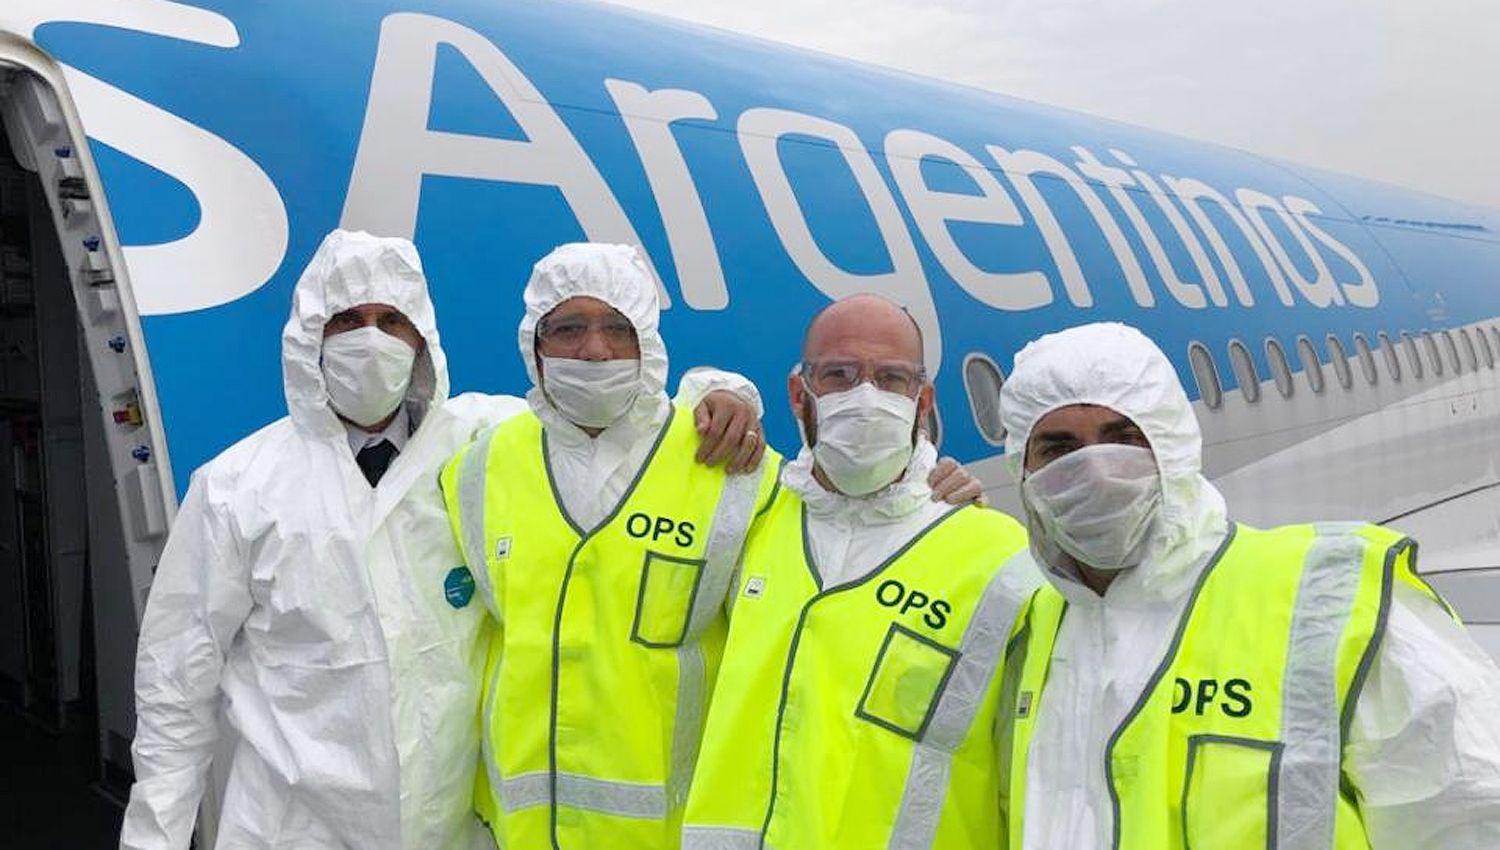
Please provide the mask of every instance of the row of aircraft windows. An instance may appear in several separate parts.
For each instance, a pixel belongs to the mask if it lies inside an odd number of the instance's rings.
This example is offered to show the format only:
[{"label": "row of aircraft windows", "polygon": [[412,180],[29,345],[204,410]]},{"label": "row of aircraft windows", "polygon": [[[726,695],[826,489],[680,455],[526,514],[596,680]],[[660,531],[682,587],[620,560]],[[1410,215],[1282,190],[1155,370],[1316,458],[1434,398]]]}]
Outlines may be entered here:
[{"label": "row of aircraft windows", "polygon": [[[1423,380],[1427,375],[1442,376],[1451,371],[1454,375],[1500,367],[1500,327],[1491,327],[1399,334],[1399,343],[1385,332],[1378,332],[1374,343],[1364,334],[1356,333],[1353,338],[1360,376],[1371,386],[1380,383],[1380,360],[1390,381]],[[999,366],[986,355],[975,351],[964,359],[963,376],[972,415],[984,439],[992,445],[1003,445],[1005,434],[999,411],[999,391],[1004,379]],[[1189,346],[1189,362],[1204,404],[1215,411],[1223,405],[1224,393],[1215,359],[1205,344],[1194,341]],[[1244,398],[1252,404],[1261,398],[1261,380],[1247,344],[1235,338],[1228,345],[1229,364]],[[1309,388],[1315,394],[1324,394],[1329,384],[1315,341],[1304,335],[1295,340],[1295,351]],[[1295,386],[1289,353],[1278,339],[1268,336],[1263,345],[1277,391],[1285,398],[1294,396]],[[1334,333],[1326,336],[1327,362],[1344,391],[1354,388],[1355,376],[1344,341]],[[942,426],[933,420],[928,426],[935,443]]]},{"label": "row of aircraft windows", "polygon": [[[1362,378],[1369,386],[1377,385],[1381,379],[1375,349],[1379,349],[1389,380],[1400,383],[1407,377],[1421,381],[1426,375],[1441,376],[1450,371],[1456,375],[1480,370],[1481,364],[1494,371],[1500,358],[1500,327],[1492,325],[1487,328],[1449,330],[1399,334],[1405,367],[1396,341],[1385,332],[1379,332],[1374,341],[1360,332],[1353,337],[1355,355]],[[1211,410],[1222,406],[1224,393],[1215,359],[1206,345],[1195,341],[1189,345],[1189,359],[1202,401]],[[1228,348],[1229,364],[1245,401],[1253,404],[1261,400],[1261,379],[1248,346],[1239,339],[1231,339]],[[1264,342],[1265,355],[1277,390],[1285,399],[1293,396],[1295,388],[1289,354],[1278,339],[1269,336]],[[1329,385],[1324,372],[1324,363],[1313,340],[1304,335],[1296,339],[1295,350],[1310,391],[1322,395]],[[1338,383],[1345,390],[1353,389],[1355,377],[1346,345],[1335,333],[1326,336],[1327,361]]]}]

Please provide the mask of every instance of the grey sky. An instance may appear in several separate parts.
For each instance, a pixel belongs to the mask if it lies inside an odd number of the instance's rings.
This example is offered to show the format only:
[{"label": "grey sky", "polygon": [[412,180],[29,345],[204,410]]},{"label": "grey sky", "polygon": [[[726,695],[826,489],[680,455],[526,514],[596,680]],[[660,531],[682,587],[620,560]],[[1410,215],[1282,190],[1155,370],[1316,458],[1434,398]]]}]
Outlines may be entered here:
[{"label": "grey sky", "polygon": [[613,0],[624,5],[1086,112],[1496,207],[1500,205],[1500,7],[1495,0],[1132,0],[735,0]]}]

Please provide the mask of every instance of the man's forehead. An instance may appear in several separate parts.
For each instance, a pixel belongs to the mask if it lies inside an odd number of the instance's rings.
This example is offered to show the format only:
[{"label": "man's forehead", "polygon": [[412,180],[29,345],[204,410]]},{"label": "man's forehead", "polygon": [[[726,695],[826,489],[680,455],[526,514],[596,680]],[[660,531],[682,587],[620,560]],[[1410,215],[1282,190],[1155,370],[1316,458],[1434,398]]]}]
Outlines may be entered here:
[{"label": "man's forehead", "polygon": [[1135,422],[1126,415],[1106,406],[1090,404],[1074,404],[1055,409],[1044,415],[1032,429],[1035,436],[1040,439],[1076,432],[1114,431],[1124,428],[1138,428]]},{"label": "man's forehead", "polygon": [[337,311],[334,315],[339,315],[351,313],[362,315],[380,315],[388,313],[396,313],[404,315],[400,309],[393,305],[379,302],[367,302]]},{"label": "man's forehead", "polygon": [[915,361],[911,347],[888,335],[884,336],[867,332],[852,332],[847,334],[833,335],[817,340],[809,346],[808,359],[812,361],[834,359],[862,359]]},{"label": "man's forehead", "polygon": [[844,358],[896,359],[906,361],[921,361],[921,341],[909,317],[897,310],[831,310],[817,319],[808,334],[806,355],[809,360]]},{"label": "man's forehead", "polygon": [[595,316],[606,315],[623,316],[622,312],[600,299],[588,296],[573,296],[559,303],[547,313],[545,317],[576,316]]}]

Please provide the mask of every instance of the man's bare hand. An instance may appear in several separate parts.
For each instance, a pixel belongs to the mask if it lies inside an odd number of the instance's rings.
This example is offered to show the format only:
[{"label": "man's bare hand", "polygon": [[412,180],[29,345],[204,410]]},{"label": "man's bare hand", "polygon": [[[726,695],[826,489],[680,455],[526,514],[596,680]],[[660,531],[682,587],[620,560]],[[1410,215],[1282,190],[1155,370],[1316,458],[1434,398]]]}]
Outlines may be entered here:
[{"label": "man's bare hand", "polygon": [[716,390],[708,394],[694,411],[696,429],[701,438],[696,457],[698,462],[711,466],[725,464],[727,472],[734,473],[746,472],[757,468],[765,449],[762,426],[751,403],[729,390]]},{"label": "man's bare hand", "polygon": [[983,506],[985,502],[981,482],[954,459],[950,457],[943,457],[936,464],[929,478],[933,501],[943,501],[953,505],[961,505],[971,502]]}]

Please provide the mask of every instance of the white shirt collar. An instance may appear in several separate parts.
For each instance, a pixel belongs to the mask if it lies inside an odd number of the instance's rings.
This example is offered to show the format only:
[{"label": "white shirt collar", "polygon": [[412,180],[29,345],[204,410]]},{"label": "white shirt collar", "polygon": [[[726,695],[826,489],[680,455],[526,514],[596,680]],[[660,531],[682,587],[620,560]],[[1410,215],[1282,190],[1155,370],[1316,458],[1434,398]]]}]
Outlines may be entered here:
[{"label": "white shirt collar", "polygon": [[361,450],[385,440],[390,441],[399,452],[403,450],[410,434],[410,416],[404,403],[392,419],[381,432],[369,432],[351,423],[340,420],[345,427],[351,451],[356,457]]}]

